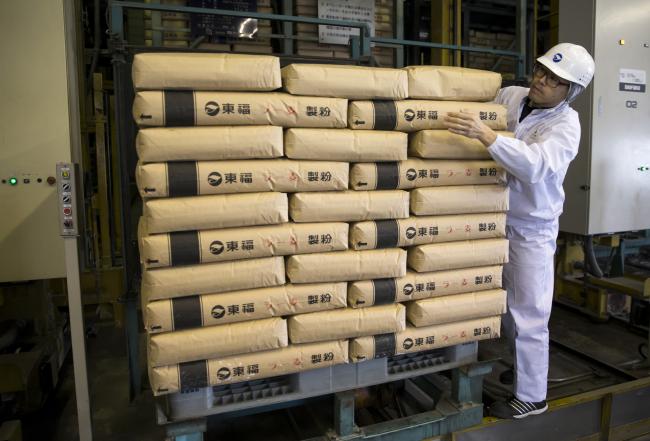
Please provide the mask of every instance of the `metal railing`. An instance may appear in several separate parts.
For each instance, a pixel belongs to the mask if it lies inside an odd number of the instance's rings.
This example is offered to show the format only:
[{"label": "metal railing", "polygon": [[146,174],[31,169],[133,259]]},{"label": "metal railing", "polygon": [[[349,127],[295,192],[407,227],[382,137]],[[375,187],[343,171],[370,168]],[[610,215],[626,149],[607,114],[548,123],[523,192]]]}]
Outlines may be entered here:
[{"label": "metal railing", "polygon": [[[275,14],[182,6],[132,2],[115,0],[110,2],[111,16],[111,33],[124,41],[125,36],[124,27],[124,9],[132,9],[171,12],[245,18],[250,18],[288,23],[300,23],[327,26],[347,27],[359,30],[359,36],[351,36],[348,46],[352,60],[370,59],[372,46],[392,47],[399,51],[403,51],[405,47],[419,47],[433,49],[445,49],[463,52],[482,53],[515,58],[518,62],[517,77],[523,77],[524,55],[519,52],[482,47],[478,47],[390,38],[372,37],[370,26],[366,23],[354,21],[335,20],[280,14]],[[291,27],[284,27],[284,34],[273,34],[269,37],[290,40],[301,39],[293,35]],[[403,56],[398,56],[397,60],[403,60]]]}]

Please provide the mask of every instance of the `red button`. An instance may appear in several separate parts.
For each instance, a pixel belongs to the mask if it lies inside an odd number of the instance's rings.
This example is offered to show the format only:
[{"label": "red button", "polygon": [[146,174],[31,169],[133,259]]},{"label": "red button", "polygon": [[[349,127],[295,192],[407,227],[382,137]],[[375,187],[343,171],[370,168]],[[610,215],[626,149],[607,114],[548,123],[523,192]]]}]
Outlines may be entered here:
[{"label": "red button", "polygon": [[67,207],[63,209],[63,214],[67,216],[71,215],[72,213],[72,209]]}]

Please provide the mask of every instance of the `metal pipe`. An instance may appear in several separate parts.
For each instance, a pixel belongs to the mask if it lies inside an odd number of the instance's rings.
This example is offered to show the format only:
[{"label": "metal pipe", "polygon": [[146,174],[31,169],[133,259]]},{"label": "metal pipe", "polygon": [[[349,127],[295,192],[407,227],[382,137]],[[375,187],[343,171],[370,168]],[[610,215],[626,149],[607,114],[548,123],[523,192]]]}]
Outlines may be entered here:
[{"label": "metal pipe", "polygon": [[100,20],[100,0],[94,0],[93,6],[94,10],[93,13],[94,39],[92,53],[92,57],[89,71],[86,78],[86,94],[90,93],[92,89],[93,80],[92,76],[96,68],[98,60],[101,43]]},{"label": "metal pipe", "polygon": [[585,266],[586,271],[595,277],[599,278],[603,278],[603,273],[597,262],[594,251],[592,236],[584,236],[584,241],[583,243],[584,247],[585,261],[586,265]]},{"label": "metal pipe", "polygon": [[526,76],[526,34],[527,0],[518,0],[516,8],[516,31],[517,49],[519,53],[519,57],[517,67],[517,77],[520,79]]},{"label": "metal pipe", "polygon": [[246,18],[256,18],[262,20],[277,20],[294,23],[303,23],[320,25],[335,26],[358,28],[363,31],[359,36],[369,38],[370,36],[370,26],[364,22],[324,19],[309,17],[284,15],[254,12],[226,10],[222,9],[213,9],[194,7],[146,3],[140,3],[125,1],[112,1],[112,7],[122,9],[126,8],[133,9],[139,9],[157,11],[164,11],[194,14],[201,14],[227,16]]},{"label": "metal pipe", "polygon": [[538,0],[534,0],[533,3],[533,43],[532,48],[533,56],[533,60],[536,60],[537,56],[537,50],[538,28],[538,12],[539,5]]},{"label": "metal pipe", "polygon": [[323,19],[318,18],[264,13],[193,7],[147,3],[149,4],[125,1],[114,1],[111,2],[111,31],[121,39],[125,38],[122,20],[122,16],[124,8],[158,11],[181,12],[179,13],[214,15],[247,18],[253,18],[261,20],[277,20],[287,23],[306,23],[310,24],[332,26],[356,28],[359,29],[359,44],[361,56],[367,57],[371,55],[370,41],[371,33],[369,24],[364,22],[339,20]]},{"label": "metal pipe", "polygon": [[124,8],[177,12],[195,14],[202,14],[252,18],[264,20],[273,20],[320,25],[339,26],[357,28],[361,30],[359,37],[351,38],[351,41],[360,41],[356,49],[360,49],[359,53],[361,57],[370,55],[370,46],[371,42],[378,46],[405,46],[422,47],[434,49],[447,49],[465,52],[485,53],[506,56],[521,59],[523,55],[517,52],[488,48],[476,47],[388,38],[370,37],[370,28],[367,23],[348,21],[322,19],[310,17],[291,16],[252,12],[212,9],[148,3],[150,4],[122,1],[111,1],[111,32],[120,39],[124,39],[123,14]]},{"label": "metal pipe", "polygon": [[[456,45],[460,47],[462,44],[462,0],[455,0],[455,24],[454,28],[455,36],[455,41]],[[459,67],[462,65],[461,60],[461,56],[462,52],[458,49],[455,53],[455,65]]]},{"label": "metal pipe", "polygon": [[[394,4],[395,12],[395,16],[393,26],[394,30],[393,34],[395,38],[400,39],[404,39],[404,0],[395,0]],[[405,52],[404,47],[395,48],[395,65],[398,69],[404,67],[405,63]]]},{"label": "metal pipe", "polygon": [[[282,42],[282,46],[283,54],[287,56],[293,55],[294,51],[294,41],[286,37],[292,37],[294,32],[293,23],[284,21],[282,24],[282,31],[285,37],[285,38]],[[293,0],[281,0],[282,13],[285,15],[293,15]]]},{"label": "metal pipe", "polygon": [[452,45],[452,44],[435,43],[409,40],[404,40],[376,37],[370,38],[370,42],[378,46],[389,45],[394,45],[409,46],[422,47],[436,49],[442,49],[459,50],[465,52],[469,52],[484,53],[507,56],[510,57],[519,58],[520,56],[519,52],[488,48],[478,47]]}]

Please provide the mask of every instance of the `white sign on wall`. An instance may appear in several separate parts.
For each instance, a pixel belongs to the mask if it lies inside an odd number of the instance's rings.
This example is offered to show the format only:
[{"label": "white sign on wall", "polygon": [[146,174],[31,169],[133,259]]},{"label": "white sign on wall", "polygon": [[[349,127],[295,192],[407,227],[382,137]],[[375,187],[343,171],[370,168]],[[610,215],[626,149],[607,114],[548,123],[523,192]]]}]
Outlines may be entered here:
[{"label": "white sign on wall", "polygon": [[[369,24],[371,29],[371,36],[374,36],[375,0],[318,0],[318,17],[324,19],[356,21],[364,22]],[[336,44],[347,45],[349,41],[350,36],[359,35],[359,29],[355,28],[332,26],[325,26],[319,25],[319,42],[327,44]]]},{"label": "white sign on wall", "polygon": [[645,93],[646,89],[646,71],[642,70],[634,69],[629,69],[621,68],[619,71],[619,91],[636,92]]}]

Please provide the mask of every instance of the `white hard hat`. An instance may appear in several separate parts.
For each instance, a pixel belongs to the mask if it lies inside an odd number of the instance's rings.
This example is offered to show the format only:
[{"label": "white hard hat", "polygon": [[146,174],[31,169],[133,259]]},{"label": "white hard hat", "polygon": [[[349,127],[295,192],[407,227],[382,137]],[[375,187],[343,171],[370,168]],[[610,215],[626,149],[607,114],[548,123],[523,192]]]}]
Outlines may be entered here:
[{"label": "white hard hat", "polygon": [[595,69],[595,63],[592,57],[584,47],[570,43],[561,43],[551,48],[546,54],[536,59],[538,62],[543,65],[556,75],[561,78],[579,85],[586,89],[593,77]]}]

